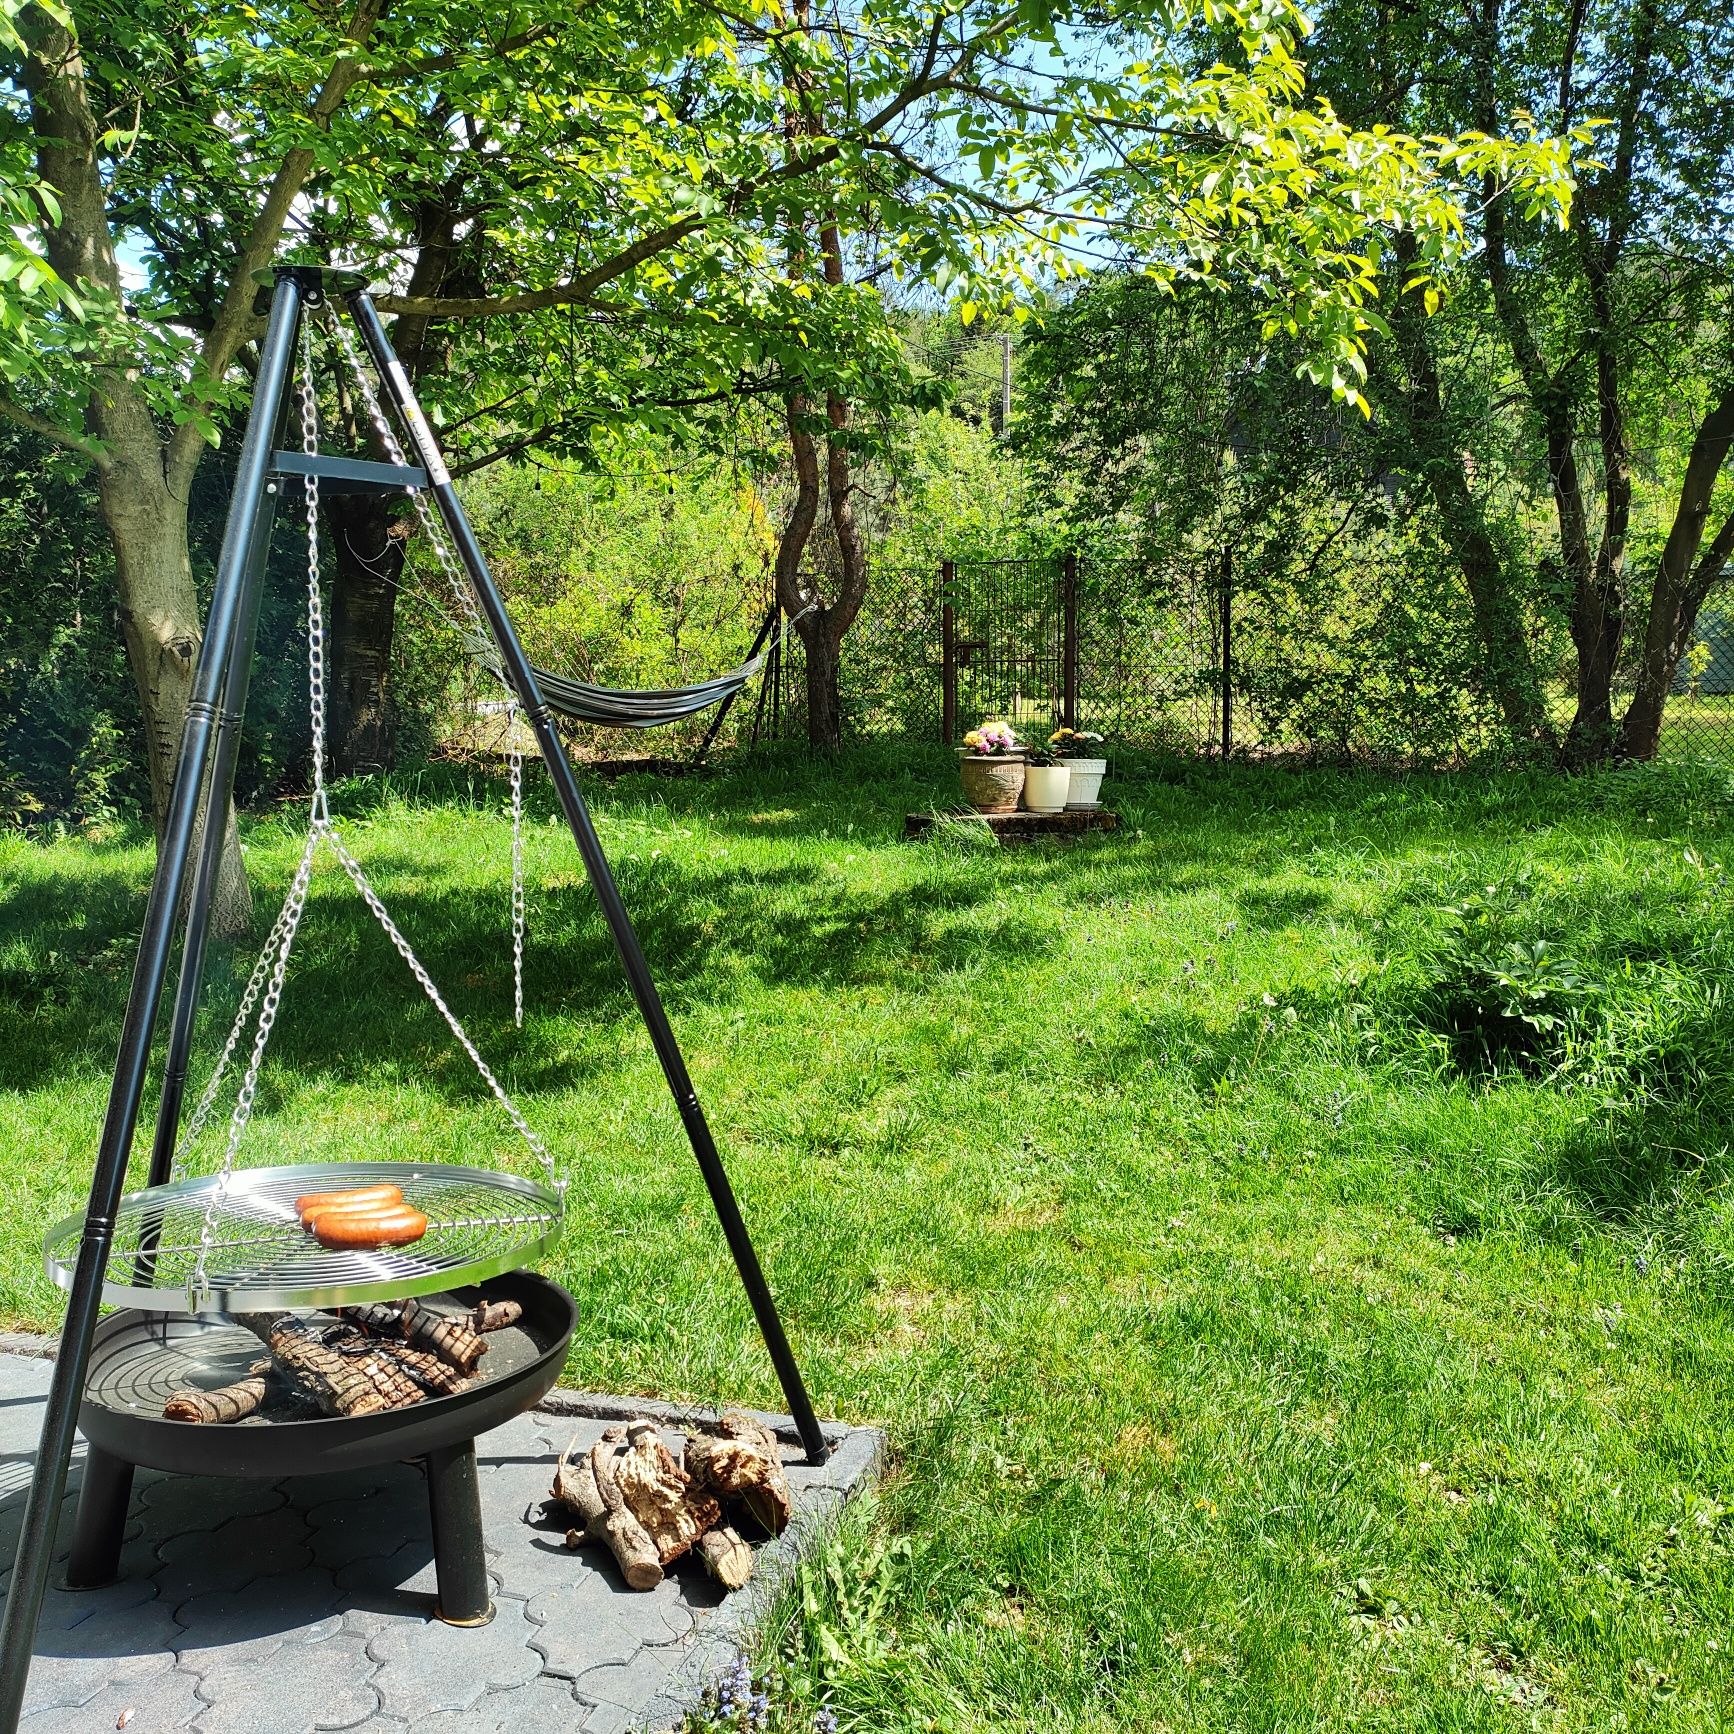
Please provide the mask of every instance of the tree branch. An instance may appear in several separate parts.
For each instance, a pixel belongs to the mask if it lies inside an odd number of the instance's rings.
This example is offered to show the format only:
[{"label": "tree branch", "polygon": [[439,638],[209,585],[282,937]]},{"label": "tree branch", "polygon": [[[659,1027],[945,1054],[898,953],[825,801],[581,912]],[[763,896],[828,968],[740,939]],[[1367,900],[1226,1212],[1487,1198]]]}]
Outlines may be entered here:
[{"label": "tree branch", "polygon": [[[207,336],[195,372],[195,391],[201,381],[213,384],[222,380],[253,326],[254,272],[268,266],[275,254],[291,208],[314,164],[314,151],[302,145],[287,152],[272,179],[248,237],[235,262],[223,300]],[[364,69],[354,52],[341,51],[313,102],[309,117],[316,128],[325,131]],[[201,450],[202,436],[190,422],[180,426],[170,440],[165,462],[171,485],[183,497]],[[367,40],[391,0],[357,0],[344,34],[346,43],[358,47]]]},{"label": "tree branch", "polygon": [[27,409],[0,392],[0,417],[55,444],[78,453],[100,470],[106,468],[110,461],[107,451],[100,443],[74,433],[48,418]]}]

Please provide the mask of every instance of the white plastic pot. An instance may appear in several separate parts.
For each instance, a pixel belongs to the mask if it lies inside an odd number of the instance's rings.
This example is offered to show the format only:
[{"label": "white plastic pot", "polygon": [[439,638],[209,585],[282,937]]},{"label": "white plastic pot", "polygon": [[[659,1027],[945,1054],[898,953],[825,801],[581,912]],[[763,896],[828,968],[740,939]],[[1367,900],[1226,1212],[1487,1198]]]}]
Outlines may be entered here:
[{"label": "white plastic pot", "polygon": [[1100,805],[1100,787],[1109,763],[1105,758],[1089,758],[1073,757],[1066,761],[1070,774],[1069,791],[1066,801],[1066,808],[1073,811],[1094,809]]},{"label": "white plastic pot", "polygon": [[1023,801],[1026,808],[1033,813],[1046,814],[1058,813],[1066,809],[1071,781],[1071,774],[1067,764],[1063,762],[1053,766],[1027,765],[1023,791]]}]

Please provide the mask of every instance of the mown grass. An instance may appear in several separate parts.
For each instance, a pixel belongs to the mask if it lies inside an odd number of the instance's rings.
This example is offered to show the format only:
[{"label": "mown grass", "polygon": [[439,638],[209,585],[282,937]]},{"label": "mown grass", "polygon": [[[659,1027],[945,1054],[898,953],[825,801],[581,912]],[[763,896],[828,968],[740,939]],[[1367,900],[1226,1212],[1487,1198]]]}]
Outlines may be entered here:
[{"label": "mown grass", "polygon": [[[856,756],[829,773],[771,760],[717,778],[596,790],[601,824],[822,1412],[886,1423],[895,1467],[874,1509],[846,1524],[835,1577],[816,1570],[765,1654],[790,1728],[828,1696],[846,1729],[1280,1730],[1714,1729],[1730,1719],[1729,1616],[1734,1608],[1734,1207],[1728,1189],[1734,1038],[1720,990],[1734,951],[1734,907],[1721,868],[1734,836],[1727,779],[1646,771],[1573,781],[1121,767],[1119,837],[1023,853],[899,839],[902,811],[949,797],[946,762]],[[583,1304],[569,1380],[628,1391],[775,1404],[775,1386],[570,847],[542,808],[531,847],[530,1021],[512,1030],[499,790],[449,777],[342,790],[355,845],[436,975],[560,1156],[576,1208],[557,1270]],[[0,1315],[13,1324],[53,1323],[36,1242],[85,1185],[150,856],[137,837],[0,843]],[[354,899],[327,873],[315,893],[259,1112],[253,1159],[368,1153],[523,1161]],[[1532,1026],[1487,1009],[1504,947],[1550,941]],[[294,841],[293,814],[246,828],[261,903],[283,885]],[[218,1001],[230,1008],[246,959],[221,958]]]}]

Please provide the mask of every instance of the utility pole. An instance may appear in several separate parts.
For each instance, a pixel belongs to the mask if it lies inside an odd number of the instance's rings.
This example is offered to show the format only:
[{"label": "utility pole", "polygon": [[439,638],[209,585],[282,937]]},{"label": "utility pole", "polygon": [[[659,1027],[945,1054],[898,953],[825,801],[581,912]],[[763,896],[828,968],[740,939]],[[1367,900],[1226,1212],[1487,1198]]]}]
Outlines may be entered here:
[{"label": "utility pole", "polygon": [[1001,337],[1001,399],[1000,432],[1002,438],[1008,437],[1012,406],[1011,364],[1012,340],[1010,333],[1003,333]]}]

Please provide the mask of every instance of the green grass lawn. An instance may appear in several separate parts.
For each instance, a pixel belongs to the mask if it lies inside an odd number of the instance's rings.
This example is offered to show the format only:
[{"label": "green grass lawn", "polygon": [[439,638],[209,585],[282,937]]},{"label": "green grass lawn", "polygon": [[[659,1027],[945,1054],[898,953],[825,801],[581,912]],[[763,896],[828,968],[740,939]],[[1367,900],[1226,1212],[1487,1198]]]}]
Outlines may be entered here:
[{"label": "green grass lawn", "polygon": [[[1197,769],[1119,778],[1120,836],[1021,852],[899,840],[904,810],[949,798],[947,761],[935,753],[910,768],[864,754],[821,776],[773,761],[720,777],[596,790],[600,822],[822,1413],[884,1422],[895,1458],[883,1495],[844,1528],[835,1580],[814,1571],[766,1651],[792,1729],[825,1691],[848,1729],[1306,1730],[1713,1729],[1734,1721],[1734,1203],[1728,1189],[1734,1036],[1722,991],[1734,953],[1734,903],[1720,865],[1734,843],[1734,793],[1711,773],[1628,772],[1578,781]],[[570,845],[541,807],[532,838],[528,1025],[513,1030],[499,789],[432,777],[340,791],[354,844],[413,941],[562,1161],[574,1210],[556,1270],[583,1306],[568,1381],[633,1392],[775,1405],[778,1393]],[[83,1194],[150,860],[134,836],[0,845],[0,1322],[51,1326],[58,1302],[39,1274],[40,1229]],[[369,920],[329,868],[313,896],[250,1146],[255,1161],[371,1155],[523,1164],[523,1155]],[[292,814],[245,828],[263,917],[280,893],[296,841]],[[219,955],[207,1061],[250,959]]]}]

